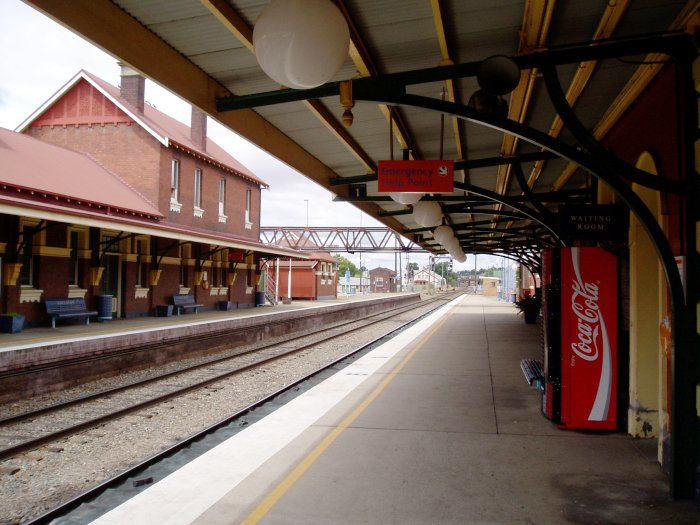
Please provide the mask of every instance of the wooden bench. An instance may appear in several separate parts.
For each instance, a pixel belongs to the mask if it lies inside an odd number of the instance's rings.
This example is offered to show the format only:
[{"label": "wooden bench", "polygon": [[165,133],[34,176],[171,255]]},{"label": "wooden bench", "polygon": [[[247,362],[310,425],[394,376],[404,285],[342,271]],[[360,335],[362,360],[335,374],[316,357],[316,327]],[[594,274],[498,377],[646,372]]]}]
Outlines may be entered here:
[{"label": "wooden bench", "polygon": [[200,309],[204,305],[195,303],[193,295],[189,294],[177,294],[173,296],[173,303],[178,316],[183,311],[189,309],[193,309],[196,314],[199,307]]},{"label": "wooden bench", "polygon": [[52,328],[56,327],[56,320],[64,318],[85,317],[87,326],[90,322],[90,316],[98,315],[98,311],[87,310],[86,304],[84,298],[68,298],[66,299],[45,299],[46,312],[51,316]]},{"label": "wooden bench", "polygon": [[541,361],[533,359],[523,359],[520,363],[521,369],[523,372],[528,383],[529,384],[538,388],[543,388],[544,381],[543,368]]}]

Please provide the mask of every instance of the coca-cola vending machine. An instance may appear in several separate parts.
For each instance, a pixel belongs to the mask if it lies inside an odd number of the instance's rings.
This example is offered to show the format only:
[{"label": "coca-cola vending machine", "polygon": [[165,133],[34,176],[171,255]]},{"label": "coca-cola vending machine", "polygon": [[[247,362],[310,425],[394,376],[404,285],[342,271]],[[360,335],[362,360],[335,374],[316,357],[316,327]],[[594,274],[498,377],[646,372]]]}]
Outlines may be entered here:
[{"label": "coca-cola vending machine", "polygon": [[542,407],[544,415],[564,428],[579,429],[615,429],[617,425],[617,357],[618,309],[618,283],[617,260],[615,256],[598,247],[575,247],[544,251],[543,258],[544,374],[545,378]]}]

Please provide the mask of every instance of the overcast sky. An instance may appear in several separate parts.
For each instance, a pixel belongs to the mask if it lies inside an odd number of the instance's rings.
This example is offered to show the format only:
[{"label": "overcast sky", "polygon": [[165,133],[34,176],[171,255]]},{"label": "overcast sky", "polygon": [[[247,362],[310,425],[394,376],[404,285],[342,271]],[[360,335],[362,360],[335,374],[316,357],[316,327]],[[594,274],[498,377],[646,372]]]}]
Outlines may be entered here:
[{"label": "overcast sky", "polygon": [[[116,59],[18,0],[0,0],[0,19],[4,28],[0,35],[0,127],[13,130],[18,126],[80,70],[84,69],[115,86],[119,85],[120,70]],[[306,226],[308,209],[308,226],[384,226],[348,203],[333,202],[331,193],[248,142],[209,119],[208,133],[211,138],[270,185],[270,190],[263,190],[261,225],[266,226]],[[151,81],[146,82],[146,101],[161,111],[189,125],[191,106]],[[369,269],[381,266],[395,269],[395,258],[394,254],[376,254],[365,252],[362,256],[362,264]],[[501,265],[494,258],[481,255],[478,266]],[[410,260],[422,266],[427,264],[428,254],[412,255]],[[454,263],[456,269],[474,268],[474,258],[469,254],[465,264]],[[359,254],[343,254],[359,266]],[[404,255],[401,266],[407,265]]]}]

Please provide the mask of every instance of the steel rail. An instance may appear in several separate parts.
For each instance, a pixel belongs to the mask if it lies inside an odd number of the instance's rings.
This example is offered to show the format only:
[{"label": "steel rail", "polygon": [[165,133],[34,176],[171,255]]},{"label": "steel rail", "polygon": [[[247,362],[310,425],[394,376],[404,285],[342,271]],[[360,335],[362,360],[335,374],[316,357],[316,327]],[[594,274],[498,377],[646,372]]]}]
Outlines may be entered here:
[{"label": "steel rail", "polygon": [[[166,449],[148,458],[62,504],[42,514],[23,523],[23,525],[47,525],[57,518],[65,515],[82,504],[93,499],[106,490],[117,486],[148,468],[190,446],[196,442],[243,417],[255,409],[273,400],[282,394],[313,378],[319,374],[372,347],[381,341],[393,336],[426,317],[442,306],[442,304],[426,313],[393,329],[350,351],[329,363],[305,375],[294,382],[286,385],[265,397],[210,426],[188,437]],[[454,298],[455,293],[450,299]]]},{"label": "steel rail", "polygon": [[[336,338],[344,336],[357,328],[352,328],[311,342],[281,353],[261,359],[209,377],[150,398],[70,426],[8,447],[0,450],[0,461],[59,439],[116,419],[159,403],[204,387],[216,382],[251,369],[294,354]],[[3,419],[0,423],[6,425],[33,418],[39,415],[54,412],[83,403],[110,396],[116,393],[140,387],[217,364],[238,359],[244,356],[259,353],[265,350],[286,345],[293,341],[310,337],[378,317],[384,316],[373,323],[380,322],[388,318],[419,307],[422,303],[414,304],[395,308],[328,327],[278,342],[213,360],[144,380],[100,392],[33,411],[20,414]],[[436,298],[429,302],[440,300]]]}]

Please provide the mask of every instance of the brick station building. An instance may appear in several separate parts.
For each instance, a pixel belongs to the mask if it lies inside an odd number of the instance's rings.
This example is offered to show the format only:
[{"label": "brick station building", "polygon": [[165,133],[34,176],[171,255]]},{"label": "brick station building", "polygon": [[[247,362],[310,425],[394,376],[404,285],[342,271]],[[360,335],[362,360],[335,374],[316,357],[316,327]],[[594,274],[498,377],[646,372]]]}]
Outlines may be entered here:
[{"label": "brick station building", "polygon": [[236,308],[255,305],[261,257],[306,258],[293,250],[259,243],[260,191],[266,184],[206,136],[206,115],[193,108],[190,128],[144,103],[145,78],[123,66],[121,90],[82,70],[36,111],[14,132],[0,129],[0,255],[2,259],[2,293],[0,311],[24,314],[30,326],[49,323],[43,303],[46,299],[84,297],[89,308],[93,308],[97,297],[111,297],[113,318],[151,315],[157,305],[172,304],[173,294],[189,293],[208,310],[225,301]]}]

